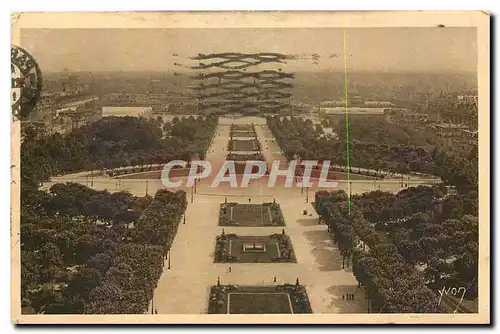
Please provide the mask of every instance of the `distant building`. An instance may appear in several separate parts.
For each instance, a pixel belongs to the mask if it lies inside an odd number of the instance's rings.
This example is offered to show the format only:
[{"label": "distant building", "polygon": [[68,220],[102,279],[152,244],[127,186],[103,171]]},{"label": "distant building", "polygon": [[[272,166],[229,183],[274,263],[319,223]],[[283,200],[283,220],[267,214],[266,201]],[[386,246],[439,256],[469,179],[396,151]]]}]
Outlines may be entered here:
[{"label": "distant building", "polygon": [[464,134],[462,132],[467,129],[467,127],[463,125],[451,123],[440,123],[442,124],[437,124],[433,125],[433,127],[436,131],[438,135],[439,136],[444,138],[449,137],[460,137]]},{"label": "distant building", "polygon": [[365,106],[370,107],[386,107],[390,108],[395,107],[395,104],[387,101],[365,101],[364,104]]},{"label": "distant building", "polygon": [[388,121],[394,123],[425,123],[429,121],[429,117],[427,114],[415,112],[409,109],[399,108],[385,108],[384,113],[387,117]]},{"label": "distant building", "polygon": [[84,99],[80,99],[70,102],[65,103],[64,106],[65,107],[78,107],[76,108],[89,107],[95,105],[94,101],[95,102],[99,101],[98,97],[94,96],[90,97],[88,97]]},{"label": "distant building", "polygon": [[450,149],[466,152],[472,148],[477,147],[478,143],[478,132],[469,130],[465,125],[450,123],[443,123],[439,124],[435,124],[430,126],[435,130],[438,137],[442,142],[444,144]]},{"label": "distant building", "polygon": [[72,130],[92,123],[102,118],[102,109],[98,104],[98,97],[90,97],[85,99],[80,99],[67,102],[61,107],[56,110],[55,115],[50,121],[54,127],[53,132],[66,133]]},{"label": "distant building", "polygon": [[[320,107],[318,112],[327,115],[345,115],[347,111],[348,115],[384,115],[384,108],[379,108],[357,107],[347,107],[349,108],[341,107]],[[311,111],[318,111],[318,109]]]},{"label": "distant building", "polygon": [[[348,107],[354,107],[381,108],[385,108],[383,107],[390,108],[395,107],[394,103],[386,101],[364,101],[364,99],[358,96],[353,97],[348,97]],[[320,108],[326,108],[345,107],[346,101],[344,100],[335,100],[331,101],[324,101],[320,103]]]},{"label": "distant building", "polygon": [[74,110],[70,108],[68,109],[58,111],[58,116],[54,120],[54,132],[65,133],[77,128],[90,124],[97,121],[102,118],[102,113],[101,109],[82,109]]},{"label": "distant building", "polygon": [[468,103],[478,103],[478,96],[476,95],[458,95],[457,98],[458,101],[462,101]]},{"label": "distant building", "polygon": [[145,116],[146,113],[152,112],[152,107],[102,107],[102,117],[123,117],[127,116],[138,117]]},{"label": "distant building", "polygon": [[363,98],[359,96],[349,96],[348,99],[348,105],[351,106],[361,106],[365,103]]},{"label": "distant building", "polygon": [[67,114],[75,113],[77,110],[77,106],[73,106],[69,107],[66,107],[60,108],[56,110],[55,116],[58,117],[62,114],[69,115]]},{"label": "distant building", "polygon": [[465,142],[470,145],[478,145],[478,132],[476,131],[472,131],[465,129],[463,130],[462,130],[460,134]]},{"label": "distant building", "polygon": [[345,106],[345,101],[341,100],[338,100],[334,101],[325,101],[321,102],[319,107],[320,109],[325,108],[346,107]]},{"label": "distant building", "polygon": [[57,105],[56,101],[59,96],[59,94],[51,93],[44,93],[46,94],[42,94],[40,101],[36,104],[35,109],[35,113],[41,118],[49,118],[54,117],[57,109]]}]

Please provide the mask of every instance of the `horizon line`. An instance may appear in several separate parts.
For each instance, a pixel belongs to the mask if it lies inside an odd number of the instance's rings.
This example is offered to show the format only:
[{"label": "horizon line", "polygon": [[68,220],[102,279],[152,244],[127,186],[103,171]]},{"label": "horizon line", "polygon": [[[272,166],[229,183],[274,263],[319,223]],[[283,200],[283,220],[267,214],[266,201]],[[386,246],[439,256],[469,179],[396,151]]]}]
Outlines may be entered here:
[{"label": "horizon line", "polygon": [[[164,70],[154,70],[150,69],[140,70],[106,70],[70,69],[66,70],[64,69],[57,71],[52,70],[50,71],[42,71],[46,74],[75,73],[144,73],[160,73],[164,74],[177,73],[196,73],[196,70],[191,71],[185,70],[174,70],[170,69]],[[426,74],[477,74],[477,70],[429,70],[400,69],[396,70],[387,71],[383,70],[349,70],[350,73],[384,74],[403,73]],[[344,69],[336,69],[332,70],[298,70],[290,73],[343,73]]]}]

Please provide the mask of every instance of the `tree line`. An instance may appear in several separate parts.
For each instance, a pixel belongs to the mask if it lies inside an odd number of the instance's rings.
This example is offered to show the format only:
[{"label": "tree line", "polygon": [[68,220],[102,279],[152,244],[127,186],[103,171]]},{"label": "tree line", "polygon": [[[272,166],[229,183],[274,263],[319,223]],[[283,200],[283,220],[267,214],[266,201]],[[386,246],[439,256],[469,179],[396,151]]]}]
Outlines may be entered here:
[{"label": "tree line", "polygon": [[[471,101],[459,100],[457,94],[441,94],[432,100],[424,107],[420,107],[419,110],[432,116],[438,117],[451,122],[466,125],[473,129],[478,129],[478,105],[477,101]],[[475,95],[477,98],[477,92],[471,91],[467,92],[463,92],[462,95]]]},{"label": "tree line", "polygon": [[[273,134],[285,157],[289,160],[299,158],[305,160],[328,160],[333,164],[346,165],[347,133],[349,133],[349,162],[351,166],[401,173],[418,172],[438,176],[447,184],[467,189],[472,188],[477,188],[478,180],[478,154],[477,147],[469,152],[450,152],[436,144],[436,134],[431,131],[415,131],[408,126],[398,125],[397,127],[383,119],[350,116],[349,123],[342,119],[336,119],[324,120],[322,124],[314,125],[311,120],[298,117],[283,118],[278,116],[268,116],[267,125]],[[335,138],[325,136],[324,127],[329,127],[336,136]]]},{"label": "tree line", "polygon": [[106,191],[97,191],[75,183],[55,184],[48,192],[32,191],[29,196],[22,198],[21,222],[21,286],[22,306],[36,313],[55,314],[103,314],[142,313],[146,311],[163,268],[165,255],[170,248],[179,223],[187,205],[185,192],[158,191],[154,197],[136,197],[127,192],[110,193]]},{"label": "tree line", "polygon": [[461,195],[451,192],[442,185],[433,187],[422,186],[405,189],[396,194],[387,192],[377,191],[352,196],[349,209],[348,196],[344,191],[328,192],[323,191],[317,192],[315,204],[319,215],[325,222],[343,258],[343,266],[352,265],[354,274],[360,285],[364,287],[370,302],[372,312],[405,313],[428,313],[445,312],[443,305],[439,305],[435,291],[445,286],[466,287],[466,297],[472,299],[477,296],[478,250],[478,211],[476,194]]},{"label": "tree line", "polygon": [[170,122],[165,122],[161,119],[151,119],[131,117],[107,117],[88,125],[73,130],[66,135],[58,133],[50,134],[37,132],[31,127],[26,128],[24,141],[21,146],[21,179],[23,183],[37,185],[55,175],[81,171],[110,169],[125,166],[166,163],[177,158],[190,162],[194,155],[204,159],[218,123],[217,117],[196,117],[191,116],[180,118],[176,117]]},{"label": "tree line", "polygon": [[136,197],[127,192],[97,191],[76,183],[54,184],[48,192],[37,190],[40,183],[57,174],[143,163],[166,162],[172,159],[190,159],[192,155],[198,154],[203,157],[209,146],[217,125],[217,118],[175,118],[170,122],[165,122],[161,119],[149,119],[129,117],[110,117],[75,130],[66,135],[38,133],[28,126],[21,150],[21,284],[22,306],[31,308],[34,313],[143,313],[146,309],[162,270],[164,256],[170,248],[180,220],[186,208],[186,194],[182,191],[174,193],[164,190],[158,191],[154,197]]}]

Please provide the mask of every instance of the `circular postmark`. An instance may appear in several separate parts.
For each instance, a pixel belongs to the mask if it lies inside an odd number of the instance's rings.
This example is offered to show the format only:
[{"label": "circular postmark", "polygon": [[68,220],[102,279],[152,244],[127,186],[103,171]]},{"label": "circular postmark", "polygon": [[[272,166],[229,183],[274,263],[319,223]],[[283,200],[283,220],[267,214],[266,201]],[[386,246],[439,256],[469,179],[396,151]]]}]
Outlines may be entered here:
[{"label": "circular postmark", "polygon": [[39,99],[42,88],[42,74],[40,69],[34,58],[25,50],[17,46],[11,46],[11,100],[12,112],[15,117],[20,118],[26,117],[34,108]]}]

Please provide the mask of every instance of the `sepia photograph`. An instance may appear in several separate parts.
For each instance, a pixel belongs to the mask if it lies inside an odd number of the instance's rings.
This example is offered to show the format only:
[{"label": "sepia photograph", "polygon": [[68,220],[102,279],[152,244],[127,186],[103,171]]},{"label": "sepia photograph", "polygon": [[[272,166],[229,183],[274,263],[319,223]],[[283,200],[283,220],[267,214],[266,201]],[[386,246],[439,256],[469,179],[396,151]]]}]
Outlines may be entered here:
[{"label": "sepia photograph", "polygon": [[13,321],[18,324],[41,323],[309,323],[313,324],[454,323],[490,323],[490,178],[489,13],[477,11],[463,12],[281,12],[19,13],[12,15],[11,76],[12,135],[11,300]]}]

